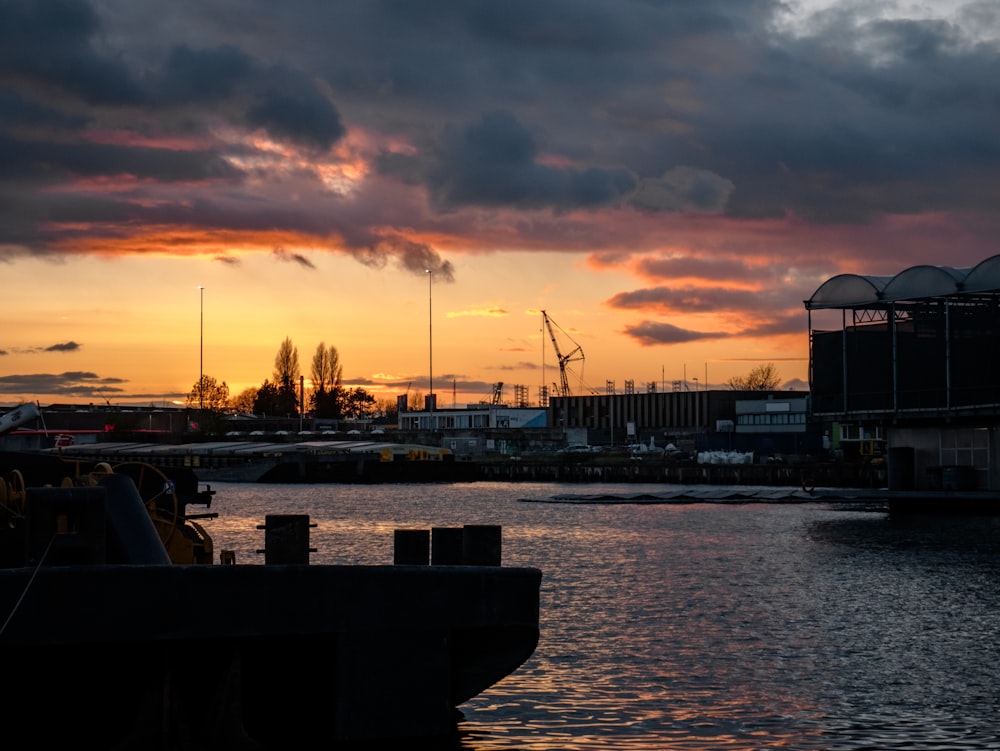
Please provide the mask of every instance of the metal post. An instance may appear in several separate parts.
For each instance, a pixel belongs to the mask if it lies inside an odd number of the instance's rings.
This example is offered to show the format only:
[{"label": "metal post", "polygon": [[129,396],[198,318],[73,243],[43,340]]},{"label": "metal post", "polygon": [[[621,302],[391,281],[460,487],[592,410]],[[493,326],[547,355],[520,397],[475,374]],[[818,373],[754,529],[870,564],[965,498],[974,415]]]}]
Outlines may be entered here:
[{"label": "metal post", "polygon": [[891,339],[891,357],[892,373],[891,371],[892,404],[893,414],[897,413],[900,407],[899,402],[899,387],[898,364],[898,342],[896,320],[896,303],[891,303],[889,309],[890,322],[889,320]]},{"label": "metal post", "polygon": [[843,412],[846,414],[848,410],[848,357],[846,315],[846,310],[842,309],[842,372]]},{"label": "metal post", "polygon": [[432,279],[433,275],[432,270],[427,269],[428,279],[429,317],[429,396],[428,403],[429,411],[433,411],[434,403],[433,374],[433,346],[432,323]]},{"label": "metal post", "polygon": [[952,402],[952,382],[951,375],[952,367],[951,344],[950,317],[950,307],[948,299],[944,300],[945,324],[945,408],[950,417]]},{"label": "metal post", "polygon": [[[200,333],[199,356],[200,360],[199,369],[199,411],[203,411],[203,389],[204,385],[203,378],[203,307],[204,287],[199,284],[200,298]],[[201,419],[199,414],[199,424]]]}]

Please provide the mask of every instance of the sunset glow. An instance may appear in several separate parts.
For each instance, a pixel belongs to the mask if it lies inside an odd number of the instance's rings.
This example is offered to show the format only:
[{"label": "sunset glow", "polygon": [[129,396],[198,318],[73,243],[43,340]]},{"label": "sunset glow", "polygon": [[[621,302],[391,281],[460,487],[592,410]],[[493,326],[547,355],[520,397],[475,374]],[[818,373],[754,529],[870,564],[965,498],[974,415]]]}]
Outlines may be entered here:
[{"label": "sunset glow", "polygon": [[200,286],[204,286],[203,371],[238,392],[273,377],[274,357],[286,336],[297,346],[303,376],[319,343],[338,347],[347,386],[361,386],[382,399],[429,387],[429,347],[441,406],[489,400],[495,383],[527,386],[533,402],[555,376],[556,361],[539,315],[545,309],[585,352],[585,390],[672,388],[675,381],[717,389],[761,363],[774,362],[786,388],[808,389],[807,318],[802,301],[838,273],[893,274],[917,264],[969,267],[996,253],[1000,228],[1000,112],[995,105],[995,73],[1000,64],[1000,13],[981,3],[703,2],[695,10],[628,2],[514,4],[499,22],[488,6],[434,6],[404,11],[372,3],[244,3],[237,19],[220,2],[176,2],[166,8],[116,0],[12,0],[0,4],[0,369],[0,402],[170,403],[183,400],[199,377]]}]

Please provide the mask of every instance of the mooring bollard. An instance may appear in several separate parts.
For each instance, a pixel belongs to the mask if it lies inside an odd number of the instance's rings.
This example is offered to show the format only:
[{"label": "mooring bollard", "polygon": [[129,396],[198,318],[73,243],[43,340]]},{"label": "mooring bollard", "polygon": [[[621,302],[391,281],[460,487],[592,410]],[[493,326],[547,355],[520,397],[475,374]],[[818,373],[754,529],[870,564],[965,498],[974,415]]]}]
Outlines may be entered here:
[{"label": "mooring bollard", "polygon": [[429,561],[430,537],[429,529],[396,529],[394,533],[394,565],[427,565]]},{"label": "mooring bollard", "polygon": [[464,565],[489,566],[501,566],[502,534],[502,528],[498,525],[464,525],[463,530],[463,561]]},{"label": "mooring bollard", "polygon": [[257,529],[265,529],[265,548],[256,552],[265,554],[265,564],[309,564],[309,553],[317,551],[309,546],[309,528],[317,525],[309,523],[309,515],[266,515],[264,526],[258,525]]},{"label": "mooring bollard", "polygon": [[461,527],[434,527],[431,531],[431,564],[436,565],[461,565],[463,561],[463,541],[464,533]]}]

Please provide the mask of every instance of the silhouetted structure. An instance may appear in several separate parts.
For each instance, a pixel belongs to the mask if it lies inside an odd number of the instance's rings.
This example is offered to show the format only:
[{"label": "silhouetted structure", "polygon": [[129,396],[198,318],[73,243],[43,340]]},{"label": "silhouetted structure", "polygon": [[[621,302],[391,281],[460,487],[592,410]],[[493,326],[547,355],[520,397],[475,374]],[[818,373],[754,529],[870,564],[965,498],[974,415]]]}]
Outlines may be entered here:
[{"label": "silhouetted structure", "polygon": [[970,269],[917,265],[892,276],[838,275],[824,282],[804,304],[809,313],[810,377],[813,416],[831,425],[835,437],[846,434],[861,441],[885,438],[890,465],[890,487],[927,489],[951,483],[958,489],[994,489],[997,485],[997,429],[1000,424],[1000,358],[995,351],[1000,345],[1000,255],[988,258]]}]

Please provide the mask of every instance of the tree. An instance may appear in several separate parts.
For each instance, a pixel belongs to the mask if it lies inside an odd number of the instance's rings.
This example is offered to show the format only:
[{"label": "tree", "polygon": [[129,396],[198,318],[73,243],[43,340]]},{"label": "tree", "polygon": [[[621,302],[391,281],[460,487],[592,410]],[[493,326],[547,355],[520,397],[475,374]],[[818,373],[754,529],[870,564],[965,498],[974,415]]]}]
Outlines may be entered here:
[{"label": "tree", "polygon": [[396,399],[387,399],[383,398],[376,401],[375,410],[375,414],[376,418],[380,418],[388,423],[395,423],[398,419],[398,409]]},{"label": "tree", "polygon": [[339,419],[342,415],[342,389],[336,388],[330,391],[314,391],[311,397],[311,407],[313,412],[316,417],[333,419]]},{"label": "tree", "polygon": [[325,343],[321,342],[318,346],[312,360],[311,377],[314,392],[327,392],[340,387],[343,367],[340,361],[339,354],[335,346],[326,347]]},{"label": "tree", "polygon": [[261,386],[257,389],[252,410],[254,414],[267,415],[282,415],[278,387],[266,379]]},{"label": "tree", "polygon": [[254,411],[254,405],[257,395],[258,389],[255,387],[248,387],[242,391],[236,396],[231,398],[231,406],[236,412],[246,414],[252,414]]},{"label": "tree", "polygon": [[423,411],[425,407],[424,402],[425,398],[424,393],[418,390],[414,390],[412,394],[408,394],[407,405],[407,411],[413,412],[414,411]]},{"label": "tree", "polygon": [[727,382],[731,389],[749,391],[770,391],[777,390],[780,384],[780,376],[773,363],[757,365],[746,376],[735,376]]},{"label": "tree", "polygon": [[215,378],[207,375],[201,375],[200,382],[196,381],[187,397],[186,406],[190,408],[202,408],[214,411],[223,411],[229,407],[229,386],[224,382],[218,383]]},{"label": "tree", "polygon": [[340,362],[339,354],[335,346],[326,347],[325,343],[321,342],[318,346],[312,360],[311,371],[311,377],[313,388],[311,396],[311,407],[316,417],[333,418],[339,418],[341,414],[341,383],[343,366]]},{"label": "tree", "polygon": [[375,397],[362,388],[353,388],[355,389],[342,390],[341,411],[344,416],[351,419],[363,419],[372,417],[375,411],[376,403]]},{"label": "tree", "polygon": [[290,338],[286,337],[282,343],[275,358],[274,371],[274,385],[277,389],[278,409],[272,414],[297,414],[299,402],[297,388],[300,375],[300,371],[297,348],[293,344]]}]

